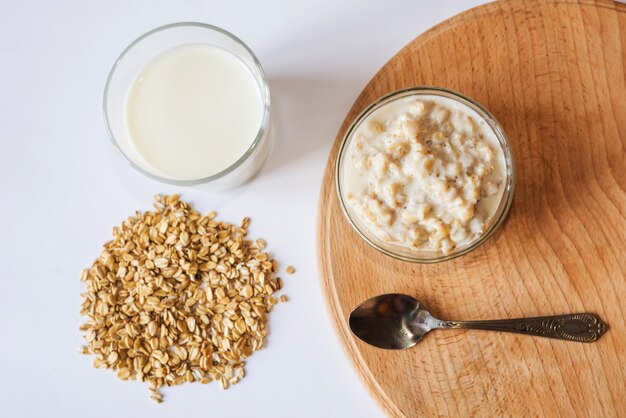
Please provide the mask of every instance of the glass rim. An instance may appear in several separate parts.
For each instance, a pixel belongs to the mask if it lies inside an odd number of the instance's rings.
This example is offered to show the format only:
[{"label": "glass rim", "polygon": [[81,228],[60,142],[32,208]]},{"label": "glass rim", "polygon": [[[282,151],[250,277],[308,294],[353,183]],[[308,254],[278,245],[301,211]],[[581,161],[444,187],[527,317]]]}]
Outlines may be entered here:
[{"label": "glass rim", "polygon": [[[446,88],[433,86],[414,86],[394,91],[379,98],[367,106],[353,120],[343,137],[337,153],[334,172],[335,178],[335,187],[342,213],[352,228],[363,241],[376,250],[395,259],[402,261],[421,264],[432,264],[449,260],[462,256],[481,246],[485,241],[491,237],[504,221],[511,207],[515,190],[516,178],[515,164],[509,140],[501,125],[497,120],[484,106],[472,99],[460,93]],[[380,245],[368,236],[368,232],[362,230],[350,214],[343,196],[340,170],[348,141],[358,126],[374,111],[393,100],[412,95],[413,93],[428,94],[450,98],[468,106],[488,122],[503,150],[507,172],[503,194],[497,209],[493,216],[488,229],[474,242],[458,251],[454,251],[448,254],[441,253],[434,257],[414,255],[414,256],[406,255]]]},{"label": "glass rim", "polygon": [[[270,120],[270,95],[267,77],[259,60],[252,50],[238,37],[222,28],[206,23],[189,21],[166,24],[155,28],[143,34],[130,43],[120,54],[113,64],[108,74],[105,85],[103,97],[103,114],[108,135],[111,142],[120,154],[130,165],[143,174],[155,180],[165,183],[181,186],[195,185],[212,182],[220,179],[242,166],[259,146],[269,130]],[[260,75],[261,82],[259,86],[262,98],[263,108],[263,115],[259,129],[253,141],[248,148],[235,162],[224,169],[212,175],[196,179],[178,180],[165,177],[155,174],[143,168],[133,161],[123,150],[117,141],[112,131],[107,108],[108,93],[112,79],[118,66],[129,52],[143,40],[155,34],[179,27],[196,27],[219,33],[225,36],[239,45],[249,54],[253,65]],[[258,84],[257,77],[253,75]]]}]

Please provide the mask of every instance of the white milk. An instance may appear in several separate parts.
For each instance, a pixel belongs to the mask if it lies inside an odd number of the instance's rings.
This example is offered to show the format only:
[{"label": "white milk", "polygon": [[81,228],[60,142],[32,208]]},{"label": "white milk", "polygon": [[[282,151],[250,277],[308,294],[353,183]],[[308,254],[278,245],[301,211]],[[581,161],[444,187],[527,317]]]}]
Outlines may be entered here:
[{"label": "white milk", "polygon": [[173,48],[161,54],[143,68],[129,89],[125,113],[127,133],[134,148],[155,174],[175,180],[191,180],[207,177],[220,172],[233,164],[248,150],[258,133],[262,122],[264,105],[259,87],[253,75],[244,63],[230,52],[210,45],[192,44]]}]

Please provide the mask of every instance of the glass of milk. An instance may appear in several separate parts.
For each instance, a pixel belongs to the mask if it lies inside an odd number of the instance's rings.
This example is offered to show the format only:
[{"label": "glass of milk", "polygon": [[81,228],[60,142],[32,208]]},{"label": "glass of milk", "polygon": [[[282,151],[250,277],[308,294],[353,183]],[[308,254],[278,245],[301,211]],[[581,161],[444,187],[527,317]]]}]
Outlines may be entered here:
[{"label": "glass of milk", "polygon": [[113,65],[106,83],[103,106],[106,126],[113,143],[127,161],[138,170],[152,178],[163,182],[181,185],[208,183],[218,188],[234,187],[246,181],[259,171],[271,150],[270,121],[270,95],[264,71],[254,53],[239,39],[223,29],[203,23],[176,23],[157,28],[141,36],[127,47]]}]

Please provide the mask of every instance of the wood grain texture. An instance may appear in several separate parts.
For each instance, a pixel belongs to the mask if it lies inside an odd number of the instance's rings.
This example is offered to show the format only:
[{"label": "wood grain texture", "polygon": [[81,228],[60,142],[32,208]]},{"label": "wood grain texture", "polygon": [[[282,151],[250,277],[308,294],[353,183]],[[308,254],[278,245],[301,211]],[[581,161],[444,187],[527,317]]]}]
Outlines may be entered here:
[{"label": "wood grain texture", "polygon": [[[503,1],[482,6],[457,16],[420,35],[388,62],[363,90],[344,121],[331,152],[321,188],[318,227],[318,252],[321,277],[332,319],[359,374],[387,412],[393,416],[617,416],[626,414],[626,191],[626,6],[611,2],[571,1]],[[435,265],[417,265],[396,261],[373,250],[360,240],[343,217],[336,197],[333,169],[340,139],[355,116],[372,101],[393,90],[416,85],[434,85],[454,89],[483,103],[502,124],[511,141],[518,174],[516,195],[508,220],[485,245],[463,257]],[[547,315],[586,311],[599,314],[611,329],[595,344],[582,344],[508,334],[476,331],[435,331],[413,349],[402,351],[379,350],[354,339],[347,326],[348,313],[362,300],[391,291],[417,296],[434,314],[447,319],[489,319]]]}]

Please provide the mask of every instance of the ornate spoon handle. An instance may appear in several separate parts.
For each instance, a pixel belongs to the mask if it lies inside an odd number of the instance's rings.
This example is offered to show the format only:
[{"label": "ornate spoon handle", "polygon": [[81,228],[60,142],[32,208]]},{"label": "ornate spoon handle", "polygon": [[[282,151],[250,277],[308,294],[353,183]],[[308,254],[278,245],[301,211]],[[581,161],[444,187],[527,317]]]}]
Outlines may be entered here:
[{"label": "ornate spoon handle", "polygon": [[575,314],[553,316],[499,320],[475,321],[445,321],[445,328],[455,328],[489,330],[510,332],[581,342],[594,342],[607,330],[607,326],[597,315],[586,313],[579,313]]}]

